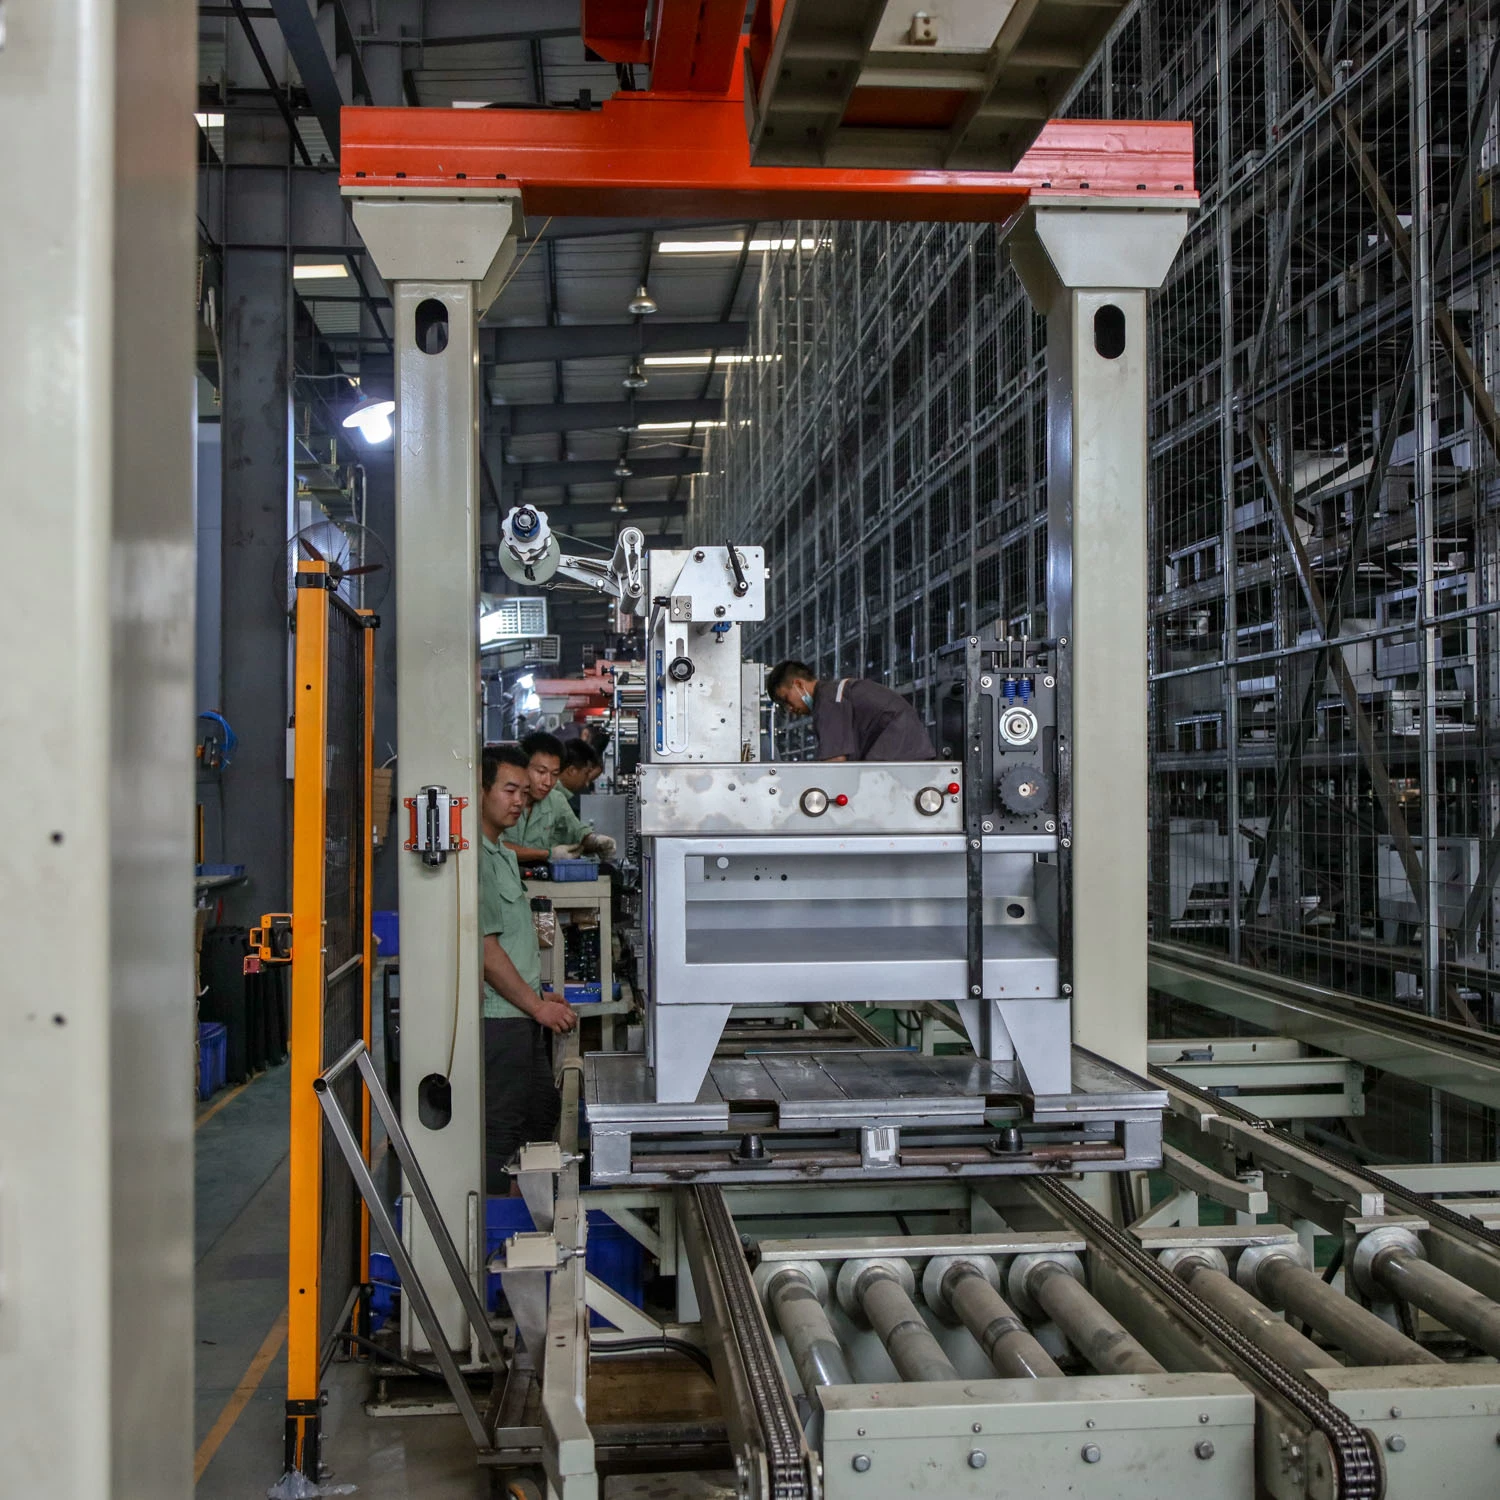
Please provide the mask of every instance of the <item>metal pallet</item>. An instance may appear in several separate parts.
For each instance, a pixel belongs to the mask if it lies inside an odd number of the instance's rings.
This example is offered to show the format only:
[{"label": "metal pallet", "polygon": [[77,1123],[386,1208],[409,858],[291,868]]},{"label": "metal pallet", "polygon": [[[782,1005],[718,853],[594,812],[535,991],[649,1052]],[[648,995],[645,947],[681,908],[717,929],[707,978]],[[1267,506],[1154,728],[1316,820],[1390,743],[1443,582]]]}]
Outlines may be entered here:
[{"label": "metal pallet", "polygon": [[1159,1165],[1166,1092],[1096,1058],[1075,1053],[1073,1093],[1035,1098],[1026,1093],[1015,1062],[990,1062],[962,1056],[936,1057],[888,1048],[808,1050],[771,1044],[761,1050],[715,1061],[696,1102],[658,1105],[645,1058],[638,1054],[593,1054],[584,1059],[584,1094],[590,1139],[591,1181],[595,1184],[743,1183],[857,1179],[875,1171],[896,1178],[983,1178],[1027,1173],[1142,1169]]}]

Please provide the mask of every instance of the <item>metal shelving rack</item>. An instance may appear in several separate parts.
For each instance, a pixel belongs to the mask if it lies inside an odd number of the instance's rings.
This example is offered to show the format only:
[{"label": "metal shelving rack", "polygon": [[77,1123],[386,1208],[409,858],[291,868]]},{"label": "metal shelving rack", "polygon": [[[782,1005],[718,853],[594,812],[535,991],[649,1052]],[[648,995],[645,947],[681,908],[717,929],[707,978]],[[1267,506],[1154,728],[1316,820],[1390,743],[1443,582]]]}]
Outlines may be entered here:
[{"label": "metal shelving rack", "polygon": [[[1499,1025],[1500,773],[1496,772],[1500,439],[1500,246],[1494,196],[1499,153],[1500,4],[1278,0],[1141,0],[1117,25],[1065,112],[1080,117],[1192,118],[1203,206],[1154,310],[1150,537],[1157,594],[1150,600],[1154,937],[1200,946],[1252,965],[1493,1029]],[[825,673],[870,675],[904,692],[932,720],[934,651],[975,624],[1003,617],[1017,633],[1045,633],[1045,409],[1041,328],[989,227],[803,223],[762,261],[750,361],[730,369],[725,430],[710,434],[709,477],[695,481],[688,535],[764,542],[774,567],[769,619],[748,647],[764,661],[803,655]],[[1445,1121],[1434,1109],[1433,1136],[1475,1128],[1493,1151],[1494,1120]]]}]

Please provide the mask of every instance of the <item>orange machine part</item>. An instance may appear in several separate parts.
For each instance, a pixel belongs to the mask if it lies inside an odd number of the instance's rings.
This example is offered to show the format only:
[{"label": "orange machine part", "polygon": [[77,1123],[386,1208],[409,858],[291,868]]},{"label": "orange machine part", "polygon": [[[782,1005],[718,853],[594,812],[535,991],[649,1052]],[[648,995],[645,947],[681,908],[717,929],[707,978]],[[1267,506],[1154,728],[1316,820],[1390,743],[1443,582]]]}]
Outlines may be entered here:
[{"label": "orange machine part", "polygon": [[1014,172],[753,167],[741,100],[638,92],[614,95],[596,111],[345,108],[342,113],[341,185],[349,190],[516,186],[528,215],[658,217],[672,219],[843,219],[968,222],[1002,221],[1049,193],[1178,198],[1188,207],[1195,203],[1192,123],[1060,120],[1048,123]]},{"label": "orange machine part", "polygon": [[607,62],[649,65],[652,91],[687,92],[723,95],[735,81],[745,9],[743,0],[649,0],[583,0],[582,29],[584,44]]}]

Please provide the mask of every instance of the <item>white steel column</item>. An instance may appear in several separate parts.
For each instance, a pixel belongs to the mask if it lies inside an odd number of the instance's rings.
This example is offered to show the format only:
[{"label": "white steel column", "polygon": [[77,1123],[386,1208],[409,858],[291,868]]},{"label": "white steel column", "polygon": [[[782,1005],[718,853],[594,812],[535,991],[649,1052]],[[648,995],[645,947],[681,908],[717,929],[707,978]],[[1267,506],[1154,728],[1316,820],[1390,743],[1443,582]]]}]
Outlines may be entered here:
[{"label": "white steel column", "polygon": [[187,1500],[193,1485],[193,1150],[194,1038],[192,927],[194,156],[196,12],[185,0],[51,0],[5,7],[0,46],[0,186],[0,343],[0,497],[11,542],[0,557],[0,776],[10,792],[0,874],[0,1297],[0,1494],[66,1500]]},{"label": "white steel column", "polygon": [[1159,288],[1186,231],[1189,214],[1178,204],[1073,200],[1060,196],[1030,210],[1010,240],[1012,258],[1033,302],[1048,318],[1047,406],[1049,522],[1048,633],[1067,639],[1071,676],[1072,817],[1060,829],[1071,842],[1073,1034],[1076,1042],[1142,1074],[1146,1066],[1148,836],[1147,831],[1147,292]]},{"label": "white steel column", "polygon": [[[469,847],[434,867],[403,851],[399,868],[401,943],[401,1118],[453,1241],[483,1286],[484,1136],[480,950],[477,908],[479,810],[478,544],[480,499],[478,428],[480,394],[477,322],[513,256],[520,208],[513,194],[478,198],[356,198],[354,220],[390,290],[395,316],[397,673],[397,828],[407,838],[404,799],[433,784],[469,801],[461,822]],[[470,1335],[462,1306],[420,1217],[408,1211],[404,1222],[417,1270],[454,1348],[468,1347]],[[451,1112],[445,1123],[431,1112],[433,1077],[448,1080]],[[403,1312],[403,1344],[423,1348],[422,1330]]]}]

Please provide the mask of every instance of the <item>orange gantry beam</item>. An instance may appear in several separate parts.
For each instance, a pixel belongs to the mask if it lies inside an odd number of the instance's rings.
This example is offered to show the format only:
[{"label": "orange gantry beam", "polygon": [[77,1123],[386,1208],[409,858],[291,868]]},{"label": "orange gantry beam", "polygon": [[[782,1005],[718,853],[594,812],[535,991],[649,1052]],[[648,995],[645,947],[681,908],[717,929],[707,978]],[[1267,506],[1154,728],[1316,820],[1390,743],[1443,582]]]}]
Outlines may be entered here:
[{"label": "orange gantry beam", "polygon": [[518,186],[527,215],[761,220],[810,219],[977,222],[1006,220],[1036,197],[1052,194],[1181,199],[1185,205],[1195,202],[1192,124],[1185,122],[1053,120],[1011,173],[933,170],[819,169],[751,166],[743,101],[639,92],[614,95],[597,111],[346,107],[342,112],[341,185],[347,190],[411,191]]}]

